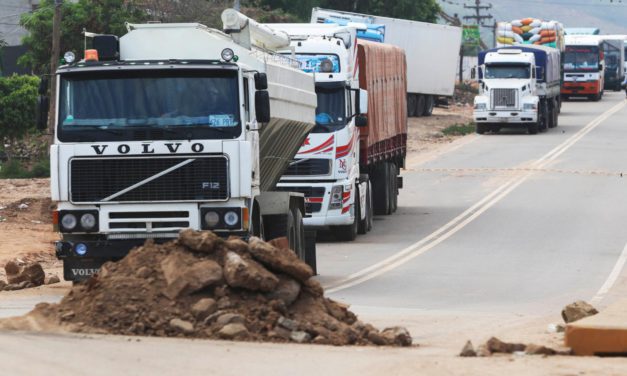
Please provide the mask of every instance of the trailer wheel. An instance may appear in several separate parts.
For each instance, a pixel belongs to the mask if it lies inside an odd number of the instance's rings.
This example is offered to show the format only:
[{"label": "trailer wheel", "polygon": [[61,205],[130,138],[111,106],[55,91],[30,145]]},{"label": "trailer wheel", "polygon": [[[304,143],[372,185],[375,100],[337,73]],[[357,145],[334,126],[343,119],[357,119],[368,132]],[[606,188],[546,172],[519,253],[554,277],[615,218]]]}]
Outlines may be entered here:
[{"label": "trailer wheel", "polygon": [[390,171],[390,178],[389,182],[390,186],[390,214],[394,213],[397,209],[398,199],[398,190],[397,181],[398,169],[394,163],[388,163],[388,167]]},{"label": "trailer wheel", "polygon": [[[354,219],[353,223],[348,225],[334,226],[331,227],[331,230],[337,240],[342,241],[352,241],[356,239],[358,233],[359,223],[359,219],[358,214],[360,211],[360,200],[355,196],[354,205]],[[355,193],[358,193],[357,187],[355,187]]]},{"label": "trailer wheel", "polygon": [[425,109],[423,115],[423,116],[427,117],[432,115],[433,110],[434,106],[434,100],[433,96],[429,95],[427,95],[425,101]]},{"label": "trailer wheel", "polygon": [[411,94],[410,93],[407,97],[407,113],[408,117],[415,117],[416,115],[415,110],[416,112],[416,99],[415,95]]},{"label": "trailer wheel", "polygon": [[390,208],[389,206],[390,202],[389,197],[390,193],[389,176],[389,170],[387,167],[387,163],[379,163],[374,170],[372,185],[373,189],[373,199],[374,215],[386,215],[390,213]]},{"label": "trailer wheel", "polygon": [[416,104],[416,116],[419,117],[424,115],[426,103],[425,97],[424,95],[418,95],[418,98]]}]

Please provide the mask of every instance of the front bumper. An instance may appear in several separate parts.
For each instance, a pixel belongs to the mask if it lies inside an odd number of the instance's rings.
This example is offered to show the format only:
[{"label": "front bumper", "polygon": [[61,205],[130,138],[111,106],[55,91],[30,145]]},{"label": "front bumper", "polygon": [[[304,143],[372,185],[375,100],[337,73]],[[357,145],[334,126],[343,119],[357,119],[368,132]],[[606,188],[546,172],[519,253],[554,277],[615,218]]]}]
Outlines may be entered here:
[{"label": "front bumper", "polygon": [[487,110],[485,111],[475,111],[473,115],[475,123],[496,124],[526,124],[524,125],[537,122],[537,111],[505,111],[501,110],[497,111],[491,111]]},{"label": "front bumper", "polygon": [[[98,239],[75,240],[63,240],[55,242],[55,253],[57,258],[63,261],[64,269],[64,279],[70,281],[77,281],[85,279],[96,273],[105,262],[119,260],[123,258],[134,248],[143,245],[147,239],[143,238],[131,239]],[[236,236],[247,239],[250,233],[243,231],[234,231],[232,232],[215,233],[223,237]],[[164,243],[176,239],[176,235],[170,238],[157,238],[151,239],[156,243]],[[79,249],[85,251],[79,254]]]},{"label": "front bumper", "polygon": [[600,81],[587,81],[585,82],[564,82],[561,91],[561,95],[595,95],[600,93]]}]

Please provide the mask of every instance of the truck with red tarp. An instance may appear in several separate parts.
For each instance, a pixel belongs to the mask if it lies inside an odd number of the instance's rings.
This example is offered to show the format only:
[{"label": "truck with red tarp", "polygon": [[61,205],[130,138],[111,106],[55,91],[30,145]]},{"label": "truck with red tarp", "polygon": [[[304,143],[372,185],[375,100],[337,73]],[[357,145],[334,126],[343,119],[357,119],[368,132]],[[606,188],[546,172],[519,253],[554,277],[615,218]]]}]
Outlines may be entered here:
[{"label": "truck with red tarp", "polygon": [[317,97],[316,124],[280,181],[278,188],[305,193],[307,217],[303,219],[306,227],[313,228],[328,228],[339,240],[353,240],[358,233],[365,233],[371,229],[373,215],[387,215],[396,211],[398,191],[402,184],[399,171],[405,164],[407,132],[407,73],[405,53],[401,48],[392,45],[366,41],[356,37],[356,27],[327,24],[272,24],[272,28],[286,32],[291,38],[291,49],[282,52],[299,62],[301,69],[314,76]]}]

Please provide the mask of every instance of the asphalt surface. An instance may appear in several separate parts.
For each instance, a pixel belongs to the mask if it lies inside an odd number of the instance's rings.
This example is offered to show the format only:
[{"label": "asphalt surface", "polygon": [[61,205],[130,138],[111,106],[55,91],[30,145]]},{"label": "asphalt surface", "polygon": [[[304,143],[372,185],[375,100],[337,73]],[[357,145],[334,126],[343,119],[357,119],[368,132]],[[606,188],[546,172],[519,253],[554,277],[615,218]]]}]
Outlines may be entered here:
[{"label": "asphalt surface", "polygon": [[[627,222],[627,108],[623,93],[607,93],[601,102],[566,102],[563,107],[559,127],[534,136],[507,130],[499,134],[469,135],[448,152],[419,165],[410,166],[403,172],[405,188],[400,192],[398,212],[391,216],[376,218],[374,231],[350,243],[324,242],[318,245],[319,277],[331,297],[351,304],[354,311],[379,325],[388,318],[417,329],[420,343],[443,334],[452,335],[451,322],[462,328],[460,317],[473,318],[484,328],[513,312],[512,321],[524,316],[558,312],[563,305],[577,299],[592,299],[599,303],[618,277],[624,277],[621,261],[627,237],[624,227]],[[45,335],[0,332],[0,345],[9,351],[0,352],[0,363],[15,374],[49,374],[53,370],[83,374],[175,374],[201,372],[224,374],[321,374],[378,374],[397,370],[384,362],[394,358],[395,365],[414,354],[395,350],[359,349],[268,345],[172,339],[128,339],[120,337]],[[38,300],[55,301],[59,294],[0,300],[0,316],[26,313]],[[438,317],[450,317],[437,325]],[[355,362],[345,361],[353,354]],[[376,361],[380,368],[369,368]]]},{"label": "asphalt surface", "polygon": [[[624,229],[627,218],[627,129],[625,99],[623,93],[607,93],[601,102],[570,101],[563,104],[559,127],[534,136],[507,130],[503,133],[471,137],[466,144],[427,163],[410,167],[403,175],[405,187],[399,198],[399,210],[395,215],[377,218],[375,231],[353,242],[342,245],[335,243],[320,244],[318,249],[321,280],[333,297],[350,303],[363,310],[387,308],[467,311],[548,312],[557,310],[573,299],[591,299],[606,281],[613,269],[627,241]],[[450,236],[427,244],[427,249],[408,259],[393,260],[400,251],[426,238],[504,186],[497,198],[479,206],[480,213],[472,212],[452,225],[458,226]],[[378,262],[379,267],[360,273]],[[612,115],[597,119],[610,109]],[[357,274],[358,281],[345,277]]]}]

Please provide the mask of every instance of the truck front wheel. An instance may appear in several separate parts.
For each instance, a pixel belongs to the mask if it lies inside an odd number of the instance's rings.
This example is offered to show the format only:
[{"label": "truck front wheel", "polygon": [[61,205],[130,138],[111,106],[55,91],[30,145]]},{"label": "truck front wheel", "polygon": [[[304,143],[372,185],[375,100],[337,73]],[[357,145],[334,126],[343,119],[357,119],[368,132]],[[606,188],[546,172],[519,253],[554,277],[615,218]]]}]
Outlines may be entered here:
[{"label": "truck front wheel", "polygon": [[389,178],[390,169],[387,167],[387,163],[383,162],[378,164],[374,169],[373,179],[372,183],[373,189],[373,199],[374,215],[387,215],[391,213],[390,208],[390,194],[391,196]]},{"label": "truck front wheel", "polygon": [[354,211],[354,220],[352,224],[339,226],[335,226],[331,227],[331,230],[338,241],[352,241],[356,239],[358,233],[360,212],[360,201],[357,188],[355,188]]},{"label": "truck front wheel", "polygon": [[486,133],[487,129],[487,127],[486,125],[481,123],[477,123],[476,126],[476,133],[478,134],[482,134]]}]

